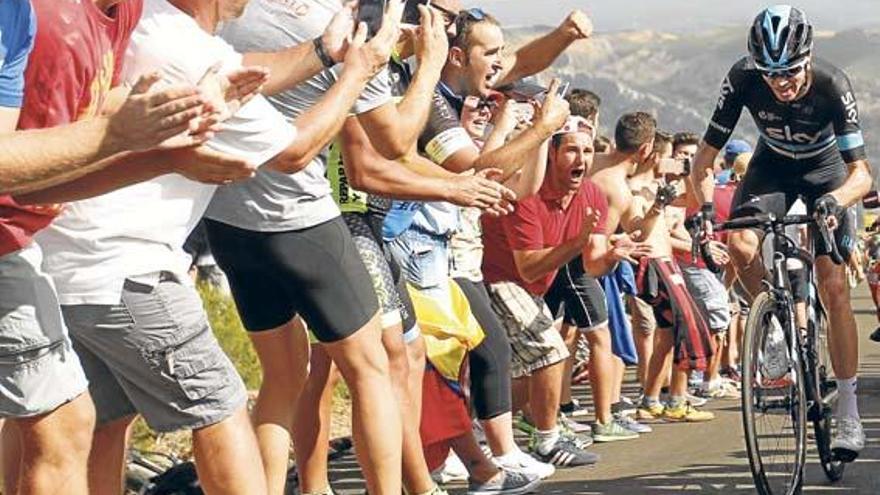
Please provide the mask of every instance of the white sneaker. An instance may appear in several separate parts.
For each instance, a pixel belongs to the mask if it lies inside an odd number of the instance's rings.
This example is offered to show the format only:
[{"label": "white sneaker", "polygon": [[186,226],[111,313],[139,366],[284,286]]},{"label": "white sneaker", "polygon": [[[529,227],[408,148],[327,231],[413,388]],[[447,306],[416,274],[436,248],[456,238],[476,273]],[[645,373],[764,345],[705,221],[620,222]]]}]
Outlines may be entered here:
[{"label": "white sneaker", "polygon": [[850,417],[844,417],[837,420],[837,432],[831,444],[831,448],[834,455],[844,462],[851,462],[856,459],[861,451],[864,447],[866,437],[860,420]]},{"label": "white sneaker", "polygon": [[551,476],[555,473],[555,467],[551,464],[542,462],[517,448],[515,451],[502,457],[496,457],[493,459],[496,465],[505,470],[512,471],[516,471],[537,476],[541,479],[545,479]]},{"label": "white sneaker", "polygon": [[431,473],[432,479],[439,485],[444,485],[451,482],[460,481],[467,481],[469,477],[469,473],[463,463],[454,453],[450,453],[443,466]]},{"label": "white sneaker", "polygon": [[789,365],[787,343],[783,329],[776,316],[770,316],[768,332],[765,337],[762,351],[761,368],[764,378],[771,380],[777,380],[784,376],[789,370]]},{"label": "white sneaker", "polygon": [[570,418],[564,413],[559,413],[558,421],[562,427],[568,429],[574,433],[584,433],[590,431],[590,427],[587,425],[581,423]]}]

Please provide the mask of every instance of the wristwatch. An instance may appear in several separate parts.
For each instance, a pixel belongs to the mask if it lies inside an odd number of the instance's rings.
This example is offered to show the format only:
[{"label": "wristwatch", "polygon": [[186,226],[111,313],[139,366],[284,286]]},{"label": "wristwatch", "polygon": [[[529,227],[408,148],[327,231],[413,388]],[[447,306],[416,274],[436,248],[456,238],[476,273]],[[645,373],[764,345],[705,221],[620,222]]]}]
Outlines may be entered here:
[{"label": "wristwatch", "polygon": [[324,67],[329,69],[333,67],[337,64],[333,59],[327,52],[324,45],[323,41],[321,37],[316,37],[313,41],[316,56],[318,57]]}]

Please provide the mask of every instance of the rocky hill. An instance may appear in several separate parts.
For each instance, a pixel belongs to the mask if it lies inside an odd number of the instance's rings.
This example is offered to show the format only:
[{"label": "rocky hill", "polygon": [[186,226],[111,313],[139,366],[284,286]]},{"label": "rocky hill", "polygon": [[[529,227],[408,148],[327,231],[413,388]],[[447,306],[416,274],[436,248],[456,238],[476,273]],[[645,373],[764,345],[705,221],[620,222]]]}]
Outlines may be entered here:
[{"label": "rocky hill", "polygon": [[[603,97],[602,124],[605,131],[621,113],[634,110],[646,110],[655,112],[662,128],[671,131],[687,130],[702,133],[716,101],[720,83],[732,63],[745,54],[745,31],[740,28],[725,28],[702,33],[682,35],[648,31],[599,34],[591,42],[578,44],[565,54],[542,79],[555,75],[570,81],[573,86],[591,89]],[[876,168],[880,163],[880,28],[817,33],[816,54],[830,60],[849,74],[857,94],[870,156]],[[536,27],[508,31],[508,43],[515,46],[549,28]],[[758,135],[747,114],[742,117],[737,136],[754,142]]]}]

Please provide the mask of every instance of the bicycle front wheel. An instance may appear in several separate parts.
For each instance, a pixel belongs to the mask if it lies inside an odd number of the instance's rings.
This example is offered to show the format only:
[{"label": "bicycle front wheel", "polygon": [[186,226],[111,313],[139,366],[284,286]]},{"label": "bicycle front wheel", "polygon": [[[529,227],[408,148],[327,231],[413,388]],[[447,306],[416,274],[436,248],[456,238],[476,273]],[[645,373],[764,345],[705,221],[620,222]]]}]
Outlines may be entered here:
[{"label": "bicycle front wheel", "polygon": [[788,305],[781,304],[771,292],[763,292],[755,299],[746,322],[743,356],[742,392],[743,422],[747,451],[754,482],[760,495],[792,495],[800,492],[806,453],[806,393],[802,364],[797,353],[792,353],[793,325],[794,318]]}]

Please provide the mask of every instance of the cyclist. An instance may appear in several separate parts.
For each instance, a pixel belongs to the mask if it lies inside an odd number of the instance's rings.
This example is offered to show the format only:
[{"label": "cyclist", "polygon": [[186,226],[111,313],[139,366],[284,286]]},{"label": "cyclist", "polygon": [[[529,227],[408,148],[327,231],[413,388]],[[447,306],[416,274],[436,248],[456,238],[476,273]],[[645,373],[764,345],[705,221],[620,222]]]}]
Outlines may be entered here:
[{"label": "cyclist", "polygon": [[[821,208],[833,213],[828,226],[836,231],[836,241],[843,258],[847,259],[853,246],[854,226],[845,210],[868,192],[871,180],[854,92],[846,75],[830,63],[813,56],[813,30],[803,11],[786,5],[768,7],[756,17],[748,38],[749,55],[734,63],[722,85],[718,103],[695,159],[694,174],[700,186],[697,195],[702,204],[703,218],[709,221],[714,217],[712,163],[731,135],[744,107],[749,110],[761,135],[757,147],[734,200],[734,215],[755,210],[783,215],[800,194],[804,195],[811,212]],[[836,412],[838,428],[831,447],[843,461],[853,461],[864,446],[865,437],[859,417],[856,396],[856,374],[858,366],[858,336],[843,265],[833,265],[826,250],[817,245],[817,267],[820,292],[828,310],[832,331],[829,349],[838,385],[839,399]],[[759,239],[754,231],[742,231],[730,235],[731,258],[744,285],[754,297],[760,289],[764,269],[758,254]]]}]

